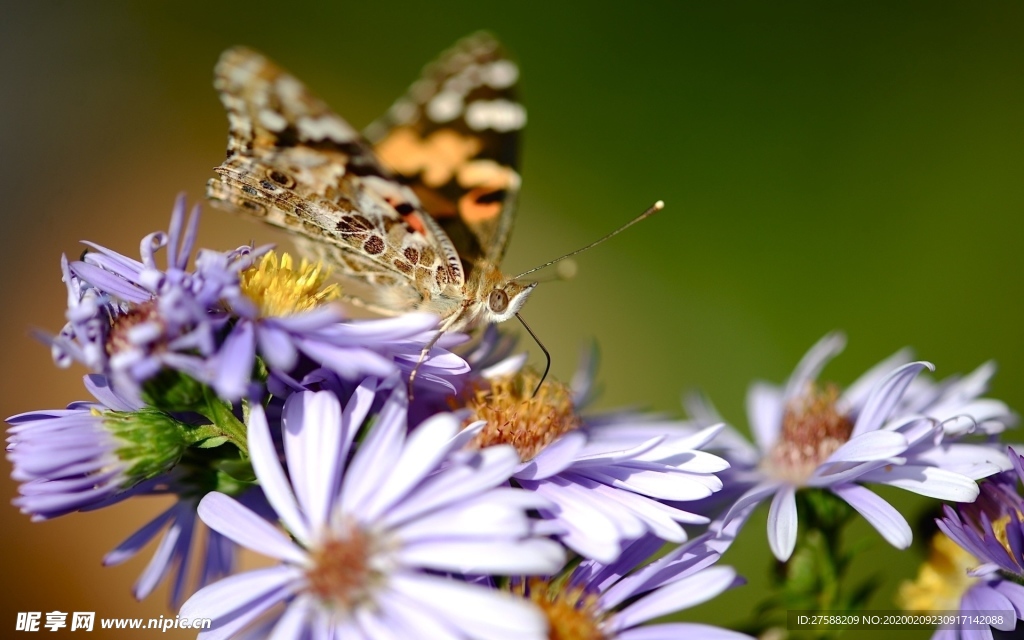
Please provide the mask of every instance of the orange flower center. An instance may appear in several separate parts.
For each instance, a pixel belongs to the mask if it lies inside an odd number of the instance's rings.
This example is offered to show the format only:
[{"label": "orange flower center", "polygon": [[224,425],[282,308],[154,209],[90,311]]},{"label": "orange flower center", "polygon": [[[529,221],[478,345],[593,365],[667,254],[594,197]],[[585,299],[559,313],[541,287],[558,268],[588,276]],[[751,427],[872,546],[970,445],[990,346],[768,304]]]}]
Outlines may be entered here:
[{"label": "orange flower center", "polygon": [[473,390],[465,405],[472,413],[466,425],[483,419],[487,423],[469,445],[473,448],[481,448],[501,444],[512,445],[517,451],[522,462],[530,461],[547,446],[564,434],[579,428],[581,422],[574,410],[570,389],[565,385],[555,381],[545,381],[534,395],[540,377],[533,370],[525,370],[516,375],[489,381],[489,386],[479,387]]},{"label": "orange flower center", "polygon": [[840,391],[834,384],[828,384],[823,389],[809,382],[803,394],[792,399],[785,408],[780,437],[765,460],[765,470],[776,478],[799,484],[805,481],[819,465],[849,440],[853,429],[853,424],[845,413],[840,413],[836,406]]},{"label": "orange flower center", "polygon": [[548,640],[607,640],[606,636],[600,629],[602,617],[598,607],[598,599],[596,594],[588,593],[581,587],[564,589],[549,581],[537,578],[533,578],[528,581],[529,595],[525,594],[525,584],[513,586],[513,592],[528,599],[542,610],[549,623],[549,631]]},{"label": "orange flower center", "polygon": [[371,589],[376,581],[377,573],[370,568],[371,550],[370,538],[363,530],[350,526],[345,536],[328,540],[312,553],[312,566],[307,572],[309,590],[327,605],[342,610],[350,610],[355,606],[369,598]]},{"label": "orange flower center", "polygon": [[162,320],[159,313],[158,305],[156,299],[152,299],[133,306],[125,313],[113,318],[105,347],[108,355],[113,355],[134,347],[129,338],[129,334],[133,328],[142,324],[154,321],[160,323]]}]

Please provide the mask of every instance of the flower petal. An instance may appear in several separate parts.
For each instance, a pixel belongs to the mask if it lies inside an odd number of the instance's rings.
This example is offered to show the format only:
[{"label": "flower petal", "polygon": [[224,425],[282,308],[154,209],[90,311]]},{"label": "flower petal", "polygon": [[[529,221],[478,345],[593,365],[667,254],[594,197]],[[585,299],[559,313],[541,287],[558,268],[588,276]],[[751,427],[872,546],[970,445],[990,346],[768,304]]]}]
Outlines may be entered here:
[{"label": "flower petal", "polygon": [[418,603],[425,609],[435,611],[441,618],[450,622],[470,637],[491,640],[513,640],[528,639],[543,640],[547,638],[547,621],[538,609],[521,599],[511,597],[498,591],[447,579],[417,574],[401,574],[393,577],[389,585],[397,592]]},{"label": "flower petal", "polygon": [[660,588],[641,598],[615,615],[611,620],[612,629],[616,631],[636,626],[652,619],[700,604],[713,598],[736,584],[736,573],[734,569],[725,566],[708,568],[698,573]]},{"label": "flower petal", "polygon": [[804,393],[807,384],[816,380],[824,366],[845,348],[846,340],[845,335],[840,332],[832,332],[821,339],[808,351],[798,364],[787,382],[783,395],[783,404]]},{"label": "flower petal", "polygon": [[909,525],[900,513],[887,502],[867,488],[857,485],[850,484],[846,485],[830,487],[832,491],[857,511],[891,544],[897,548],[902,549],[908,548],[912,541],[913,534]]},{"label": "flower petal", "polygon": [[778,491],[772,501],[769,511],[767,525],[768,539],[770,547],[777,559],[781,561],[787,561],[794,550],[797,536],[798,520],[794,486],[783,486]]},{"label": "flower petal", "polygon": [[281,466],[262,406],[257,404],[250,410],[248,430],[248,441],[252,466],[268,501],[288,529],[302,543],[307,546],[311,544],[311,533],[306,519],[300,510],[291,486]]},{"label": "flower petal", "polygon": [[233,614],[253,602],[290,584],[302,579],[302,571],[290,566],[279,565],[267,568],[255,570],[231,576],[200,590],[181,606],[180,613],[181,617],[196,618],[219,618]]},{"label": "flower petal", "polygon": [[835,462],[868,462],[888,459],[902,454],[908,447],[907,438],[902,434],[890,431],[871,431],[853,437],[828,457],[825,464]]},{"label": "flower petal", "polygon": [[898,487],[928,497],[957,502],[972,502],[979,496],[979,489],[975,481],[964,475],[938,468],[908,464],[901,466],[887,466],[872,471],[861,476],[862,481],[879,483]]},{"label": "flower petal", "polygon": [[855,437],[861,434],[881,428],[902,397],[908,386],[919,373],[925,369],[934,370],[934,366],[930,363],[921,361],[909,363],[898,368],[878,383],[869,396],[863,408],[857,417],[851,437]]},{"label": "flower petal", "polygon": [[276,559],[300,565],[308,564],[306,553],[280,531],[268,522],[230,497],[218,492],[212,492],[205,495],[198,507],[199,515],[207,526],[247,548]]},{"label": "flower petal", "polygon": [[754,382],[748,390],[746,404],[752,435],[759,449],[764,452],[769,451],[778,438],[781,427],[784,410],[783,396],[777,387],[763,382]]},{"label": "flower petal", "polygon": [[286,460],[294,491],[308,522],[313,530],[319,530],[327,523],[340,480],[340,465],[339,454],[343,438],[340,402],[335,395],[330,391],[306,392],[290,395],[285,404],[282,417]]}]

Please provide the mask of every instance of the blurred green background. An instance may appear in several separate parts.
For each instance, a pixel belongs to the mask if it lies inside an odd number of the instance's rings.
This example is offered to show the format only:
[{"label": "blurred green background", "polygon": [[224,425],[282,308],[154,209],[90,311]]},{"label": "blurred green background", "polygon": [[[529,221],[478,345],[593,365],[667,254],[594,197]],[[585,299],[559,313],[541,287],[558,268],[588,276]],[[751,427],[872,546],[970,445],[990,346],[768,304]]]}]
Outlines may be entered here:
[{"label": "blurred green background", "polygon": [[[58,256],[79,254],[83,238],[135,255],[141,235],[164,227],[174,196],[183,189],[195,201],[223,155],[227,121],[211,86],[211,69],[221,49],[238,43],[257,47],[295,73],[358,127],[386,109],[431,58],[462,35],[485,27],[498,35],[521,62],[523,98],[529,110],[519,220],[505,267],[515,273],[593,240],[661,198],[667,210],[580,259],[577,279],[540,287],[523,313],[553,353],[555,375],[570,376],[582,343],[595,337],[602,351],[603,408],[635,403],[679,415],[681,391],[700,385],[728,417],[745,429],[743,397],[752,378],[783,381],[807,347],[832,328],[847,330],[851,346],[826,374],[841,385],[901,346],[912,345],[944,375],[969,370],[990,357],[1002,366],[991,393],[1018,408],[1024,406],[1022,154],[1024,150],[1024,5],[1018,2],[560,3],[197,2],[100,3],[44,1],[5,4],[0,26],[0,183],[4,229],[2,350],[6,362],[2,414],[66,405],[83,397],[78,371],[55,370],[46,349],[29,337],[29,328],[60,329],[65,301]],[[16,611],[93,610],[103,617],[167,615],[164,589],[140,605],[128,593],[144,562],[101,570],[102,555],[167,504],[155,500],[33,525],[10,506],[3,513],[2,573],[8,584],[0,626],[12,630]],[[689,617],[726,624],[756,598],[770,564],[761,512],[728,557],[751,582]],[[873,604],[888,609],[898,580],[915,575],[920,554],[893,550],[866,526],[852,533],[872,539],[858,575],[882,569],[888,582]],[[224,250],[248,241],[286,241],[274,232],[214,210],[202,222],[202,245]],[[930,503],[887,492],[912,518]]]}]

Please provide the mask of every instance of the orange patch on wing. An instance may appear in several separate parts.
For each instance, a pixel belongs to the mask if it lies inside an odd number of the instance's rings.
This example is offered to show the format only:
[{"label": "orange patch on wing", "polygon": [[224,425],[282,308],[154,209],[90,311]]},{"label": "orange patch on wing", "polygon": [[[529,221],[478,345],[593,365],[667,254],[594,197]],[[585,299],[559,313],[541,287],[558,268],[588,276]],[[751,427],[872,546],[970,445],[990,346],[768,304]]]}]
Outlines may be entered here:
[{"label": "orange patch on wing", "polygon": [[424,225],[418,214],[420,213],[413,213],[405,217],[405,222],[411,226],[414,231],[422,235],[426,235],[426,230]]},{"label": "orange patch on wing", "polygon": [[501,213],[503,205],[503,201],[497,201],[481,203],[478,200],[482,197],[494,192],[494,189],[486,187],[481,187],[472,190],[463,195],[459,202],[459,210],[462,218],[466,223],[471,223],[487,221],[497,217]]},{"label": "orange patch on wing", "polygon": [[443,129],[436,131],[424,139],[412,127],[399,127],[391,132],[387,137],[376,146],[377,155],[390,167],[399,173],[410,177],[422,173],[421,179],[426,186],[439,187],[449,182],[456,171],[481,150],[482,143],[478,138],[463,135],[451,129]]}]

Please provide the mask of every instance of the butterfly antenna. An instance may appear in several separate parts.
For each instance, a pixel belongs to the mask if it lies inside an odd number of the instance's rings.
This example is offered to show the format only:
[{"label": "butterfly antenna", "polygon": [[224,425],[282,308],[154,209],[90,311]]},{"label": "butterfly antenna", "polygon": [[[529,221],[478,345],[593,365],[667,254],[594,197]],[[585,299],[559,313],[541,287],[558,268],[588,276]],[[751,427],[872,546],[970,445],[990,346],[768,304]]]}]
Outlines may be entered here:
[{"label": "butterfly antenna", "polygon": [[516,313],[516,317],[521,323],[540,348],[544,354],[546,359],[546,363],[544,371],[533,393],[533,397],[535,397],[539,391],[549,372],[551,364],[551,359],[550,354],[546,348],[520,314]]},{"label": "butterfly antenna", "polygon": [[566,254],[515,276],[512,280],[517,280],[521,277],[540,270],[559,262],[565,259],[590,249],[606,241],[637,223],[659,211],[664,208],[664,202],[660,199],[638,216],[617,229],[586,246]]}]

